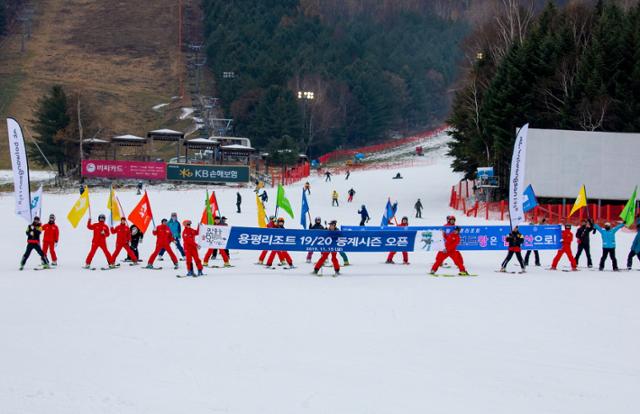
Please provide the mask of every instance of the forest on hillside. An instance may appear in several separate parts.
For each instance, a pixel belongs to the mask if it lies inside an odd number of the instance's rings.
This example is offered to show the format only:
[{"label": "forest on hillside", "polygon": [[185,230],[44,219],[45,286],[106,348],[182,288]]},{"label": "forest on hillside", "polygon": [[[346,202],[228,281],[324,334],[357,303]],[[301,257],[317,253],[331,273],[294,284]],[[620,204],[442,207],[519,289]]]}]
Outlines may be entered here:
[{"label": "forest on hillside", "polygon": [[467,48],[478,52],[457,90],[449,122],[453,129],[451,133],[454,140],[450,145],[450,154],[454,156],[454,169],[472,176],[478,166],[493,166],[501,178],[503,194],[505,192],[516,129],[528,122],[530,127],[593,131],[640,132],[640,3],[633,2],[597,1],[599,2],[575,2],[560,8],[550,2],[541,13],[535,16],[520,8],[512,9],[501,18],[501,24],[486,25],[477,29],[469,38]]},{"label": "forest on hillside", "polygon": [[351,3],[298,0],[233,1],[203,0],[208,62],[215,76],[217,93],[228,116],[234,118],[235,134],[250,137],[257,148],[290,146],[313,155],[344,145],[354,146],[385,139],[441,123],[446,117],[450,104],[449,89],[456,79],[460,55],[459,46],[469,29],[464,21],[441,18],[429,9],[414,10],[399,8],[349,8],[349,12],[341,13],[339,7],[347,7]]}]

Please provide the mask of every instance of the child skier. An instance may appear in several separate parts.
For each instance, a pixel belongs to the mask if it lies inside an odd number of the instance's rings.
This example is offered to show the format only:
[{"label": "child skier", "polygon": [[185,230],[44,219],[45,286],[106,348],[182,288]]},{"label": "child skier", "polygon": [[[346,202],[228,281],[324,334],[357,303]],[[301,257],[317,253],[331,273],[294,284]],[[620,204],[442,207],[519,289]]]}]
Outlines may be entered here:
[{"label": "child skier", "polygon": [[[287,251],[272,251],[267,261],[266,266],[267,268],[271,268],[276,255],[277,254],[281,264],[285,262],[289,265],[289,268],[294,268],[291,256],[289,254]],[[276,228],[284,228],[285,219],[281,216],[277,221]]]},{"label": "child skier", "polygon": [[[133,252],[140,262],[141,258],[138,249],[138,244],[142,243],[144,235],[137,226],[132,224],[130,228],[131,238],[130,243],[130,247]],[[125,261],[129,260],[128,256]]]},{"label": "child skier", "polygon": [[49,267],[48,259],[42,250],[40,246],[40,234],[42,233],[42,229],[39,216],[35,216],[32,223],[27,228],[25,233],[27,236],[27,246],[24,254],[21,261],[19,270],[23,270],[27,260],[31,253],[33,249],[37,252],[40,257],[42,262],[42,268],[48,269]]},{"label": "child skier", "polygon": [[127,253],[127,257],[132,262],[131,265],[137,265],[138,261],[137,255],[135,253],[129,246],[129,242],[131,241],[131,230],[127,224],[127,221],[125,217],[122,217],[120,223],[117,227],[111,227],[111,234],[116,234],[116,247],[112,255],[112,259],[114,264],[120,252],[123,248]]},{"label": "child skier", "polygon": [[360,210],[358,210],[358,215],[359,213],[361,217],[360,226],[365,226],[365,225],[370,219],[370,217],[367,210],[365,205],[362,205]]},{"label": "child skier", "polygon": [[199,229],[195,229],[191,228],[191,220],[183,220],[184,229],[182,235],[184,242],[184,247],[186,255],[187,276],[191,276],[195,277],[196,275],[193,270],[193,262],[194,260],[198,271],[197,276],[203,276],[203,266],[198,254],[198,246],[195,238],[199,233]]},{"label": "child skier", "polygon": [[[535,260],[535,266],[541,266],[539,250],[527,250],[524,259],[525,266],[529,266],[529,260],[532,252],[533,252]],[[539,223],[539,225],[542,225],[546,223],[546,218],[542,218]],[[534,223],[530,223],[530,225],[537,225]]]},{"label": "child skier", "polygon": [[[207,267],[210,259],[213,256],[214,261],[218,253],[218,249],[213,249],[211,248],[206,251],[203,261],[204,261],[204,266]],[[230,260],[229,261],[228,251],[224,249],[219,249],[220,253],[223,259],[224,267],[231,267]],[[223,224],[220,217],[215,216],[213,225],[220,226],[225,226],[228,224]]]},{"label": "child skier", "polygon": [[[325,230],[325,228],[321,223],[321,218],[316,216],[314,224],[308,229],[313,230]],[[346,253],[342,251],[338,252],[343,260],[343,266],[346,266],[345,267],[350,265],[348,257]],[[313,252],[311,251],[307,253],[306,262],[307,263],[311,263],[313,254]]]},{"label": "child skier", "polygon": [[615,233],[623,227],[623,223],[618,224],[616,227],[612,228],[610,223],[606,221],[604,228],[596,224],[594,227],[601,234],[602,240],[602,244],[603,250],[601,259],[599,265],[599,270],[603,272],[605,263],[607,256],[611,256],[612,265],[614,271],[618,271],[617,260],[615,254],[616,241],[615,240]]},{"label": "child skier", "polygon": [[557,265],[562,256],[566,254],[570,262],[572,271],[577,271],[577,265],[572,253],[571,248],[571,243],[573,239],[573,235],[571,231],[571,224],[565,224],[565,228],[562,232],[561,236],[562,242],[562,248],[558,250],[556,255],[552,261],[551,270],[557,270]]},{"label": "child skier", "polygon": [[[334,270],[334,277],[340,275],[340,267],[339,263],[337,259],[337,252],[325,252],[327,251],[321,253],[321,257],[320,258],[314,267],[313,274],[318,275],[318,273],[329,256],[331,256],[331,260]],[[337,220],[332,220],[329,224],[328,231],[337,231]]]},{"label": "child skier", "polygon": [[162,249],[167,251],[174,264],[174,269],[178,269],[179,266],[177,257],[172,250],[170,244],[174,240],[170,229],[167,225],[167,219],[163,218],[160,225],[155,228],[152,233],[157,236],[156,243],[156,247],[149,259],[146,268],[153,269],[153,264],[157,256]]},{"label": "child skier", "polygon": [[106,240],[110,234],[109,228],[105,223],[105,215],[101,213],[98,217],[98,223],[91,224],[91,218],[88,219],[87,228],[93,232],[93,235],[91,249],[86,259],[84,268],[90,268],[92,260],[98,248],[102,250],[109,265],[109,268],[114,268],[115,265],[106,245]]},{"label": "child skier", "polygon": [[348,198],[347,202],[349,202],[349,203],[353,201],[353,198],[356,192],[355,191],[352,187],[348,192]]},{"label": "child skier", "polygon": [[59,238],[59,229],[55,221],[55,214],[50,214],[48,223],[45,224],[41,227],[44,233],[43,238],[43,252],[45,257],[50,250],[51,258],[51,265],[56,267],[57,263],[57,256],[55,251]]},{"label": "child skier", "polygon": [[636,256],[640,261],[640,219],[637,224],[637,233],[632,243],[630,251],[627,258],[627,270],[631,270],[633,257]]},{"label": "child skier", "polygon": [[332,195],[332,206],[339,206],[338,199],[339,196],[337,191],[335,190],[333,190]]},{"label": "child skier", "polygon": [[[255,264],[262,265],[263,265],[266,257],[269,252],[268,250],[263,250],[260,255],[257,263]],[[277,225],[275,216],[270,216],[269,221],[266,226],[266,228],[275,228]]]},{"label": "child skier", "polygon": [[592,268],[592,260],[590,252],[590,234],[597,232],[593,227],[593,222],[590,218],[586,220],[582,220],[581,225],[576,232],[576,237],[578,246],[575,258],[577,264],[583,251],[587,258],[588,268]]},{"label": "child skier", "polygon": [[523,259],[521,253],[521,246],[524,241],[524,237],[519,231],[519,227],[515,226],[511,232],[506,238],[508,245],[508,253],[501,266],[500,272],[506,272],[506,268],[509,262],[513,256],[515,254],[518,261],[521,267],[521,273],[525,273],[525,267]]},{"label": "child skier", "polygon": [[[386,263],[389,264],[394,264],[393,258],[397,252],[393,251],[395,252],[390,252],[387,257]],[[403,264],[405,265],[409,265],[408,252],[403,250],[402,254],[403,258]],[[402,218],[401,223],[396,226],[400,227],[406,227],[409,225],[408,220],[408,216],[407,218],[406,216]]]},{"label": "child skier", "polygon": [[[175,244],[176,248],[181,255],[181,259],[179,260],[184,260],[185,256],[183,247],[180,242],[182,230],[176,212],[172,212],[170,219],[167,224],[171,232],[173,239],[173,243]],[[158,259],[161,261],[165,259],[163,257],[165,252],[164,249],[160,251]]]},{"label": "child skier", "polygon": [[462,256],[457,248],[460,242],[460,227],[456,226],[452,232],[450,232],[444,236],[445,240],[445,250],[438,252],[433,266],[432,266],[430,274],[435,275],[438,269],[447,257],[450,257],[458,268],[460,276],[467,276],[469,275],[465,268]]}]

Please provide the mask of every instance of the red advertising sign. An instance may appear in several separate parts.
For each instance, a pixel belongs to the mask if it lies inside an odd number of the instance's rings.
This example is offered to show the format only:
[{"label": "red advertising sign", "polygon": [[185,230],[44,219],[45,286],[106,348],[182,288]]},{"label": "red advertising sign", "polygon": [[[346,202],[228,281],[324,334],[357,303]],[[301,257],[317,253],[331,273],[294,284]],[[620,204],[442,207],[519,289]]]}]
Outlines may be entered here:
[{"label": "red advertising sign", "polygon": [[159,180],[166,180],[166,164],[162,162],[119,161],[113,160],[82,160],[82,176],[87,177],[130,179]]}]

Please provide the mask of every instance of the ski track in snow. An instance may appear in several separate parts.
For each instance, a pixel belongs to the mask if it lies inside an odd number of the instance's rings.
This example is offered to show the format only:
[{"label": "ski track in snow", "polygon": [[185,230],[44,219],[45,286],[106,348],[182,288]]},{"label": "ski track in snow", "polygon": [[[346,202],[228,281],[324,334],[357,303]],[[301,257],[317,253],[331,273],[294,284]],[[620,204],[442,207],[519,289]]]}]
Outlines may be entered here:
[{"label": "ski track in snow", "polygon": [[[434,254],[410,253],[411,266],[384,265],[385,254],[350,254],[351,265],[337,278],[312,276],[302,253],[292,253],[298,269],[268,271],[253,265],[259,252],[232,252],[233,269],[205,269],[206,277],[178,279],[166,259],[160,272],[126,266],[107,272],[79,269],[89,248],[90,234],[82,222],[74,231],[64,217],[79,195],[75,192],[65,195],[45,194],[43,215],[56,213],[61,230],[58,270],[18,272],[17,265],[25,245],[25,225],[14,214],[11,194],[0,195],[0,209],[7,218],[0,243],[4,259],[0,264],[0,367],[0,412],[5,413],[327,413],[636,413],[640,402],[640,359],[638,352],[640,325],[640,272],[550,272],[533,266],[524,276],[494,273],[506,252],[463,252],[467,268],[479,278],[435,278],[426,275]],[[348,181],[337,175],[327,184],[322,177],[311,177],[310,215],[345,224],[358,223],[358,206],[366,203],[374,224],[379,223],[387,196],[399,202],[399,216],[408,215],[413,224],[443,224],[445,215],[455,213],[460,224],[482,224],[484,220],[464,217],[446,207],[451,186],[462,177],[451,171],[442,145],[424,155],[434,163],[400,170],[404,180],[391,180],[396,170],[354,171]],[[164,185],[147,188],[157,222],[177,210],[180,219],[201,217],[205,187],[180,189]],[[243,214],[235,214],[235,188],[213,188],[231,225],[256,225],[256,207],[252,189],[243,189]],[[93,217],[106,210],[107,190],[90,190]],[[634,233],[618,232],[618,260],[623,265]],[[295,212],[299,212],[302,182],[286,188]],[[130,210],[140,197],[125,189],[118,194],[125,209]],[[420,196],[424,205],[423,220],[412,220],[414,201]],[[141,247],[142,258],[148,257],[156,241],[150,232]],[[595,260],[599,260],[600,239],[597,234],[591,242]],[[331,190],[340,192],[340,208],[331,207]],[[346,204],[346,191],[352,187],[357,191],[353,204]],[[274,210],[275,189],[269,189],[269,214]],[[555,252],[542,252],[543,264],[548,265]],[[287,228],[300,228],[297,219],[287,218]],[[93,262],[98,267],[107,263],[99,252]],[[32,255],[27,270],[38,263]]]}]

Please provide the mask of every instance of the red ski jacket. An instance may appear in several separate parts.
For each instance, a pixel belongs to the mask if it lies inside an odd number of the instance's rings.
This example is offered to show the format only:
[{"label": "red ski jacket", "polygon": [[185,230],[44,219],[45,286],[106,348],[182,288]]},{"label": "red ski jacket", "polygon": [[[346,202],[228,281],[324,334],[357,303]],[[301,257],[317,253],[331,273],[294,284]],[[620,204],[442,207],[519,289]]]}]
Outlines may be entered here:
[{"label": "red ski jacket", "polygon": [[448,253],[451,253],[455,251],[460,242],[460,236],[454,232],[452,232],[447,235],[443,236],[445,237],[445,248]]},{"label": "red ski jacket", "polygon": [[565,249],[570,249],[573,238],[574,237],[570,229],[566,229],[564,230],[563,230],[561,235],[562,241],[562,248]]},{"label": "red ski jacket", "polygon": [[111,234],[117,234],[116,243],[117,245],[121,245],[128,244],[131,239],[131,230],[127,224],[121,224],[116,227],[111,227]]},{"label": "red ski jacket", "polygon": [[109,228],[106,224],[102,222],[98,222],[93,224],[91,223],[91,219],[89,219],[87,224],[87,228],[93,231],[93,235],[92,244],[106,244],[106,238],[109,237],[110,231],[109,233]]},{"label": "red ski jacket", "polygon": [[153,234],[157,236],[156,244],[159,246],[163,245],[167,245],[174,240],[172,233],[169,227],[165,224],[161,224],[153,230]]},{"label": "red ski jacket", "polygon": [[59,239],[59,229],[57,225],[55,224],[56,223],[52,224],[47,223],[42,226],[42,230],[44,231],[43,241],[46,242],[52,242],[57,243]]},{"label": "red ski jacket", "polygon": [[184,246],[186,248],[197,248],[196,236],[199,234],[199,228],[197,229],[189,228],[185,227],[182,234]]}]

